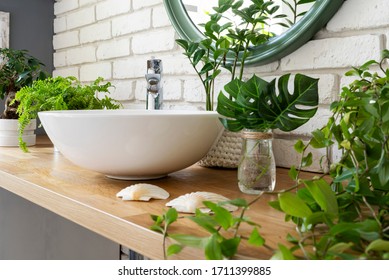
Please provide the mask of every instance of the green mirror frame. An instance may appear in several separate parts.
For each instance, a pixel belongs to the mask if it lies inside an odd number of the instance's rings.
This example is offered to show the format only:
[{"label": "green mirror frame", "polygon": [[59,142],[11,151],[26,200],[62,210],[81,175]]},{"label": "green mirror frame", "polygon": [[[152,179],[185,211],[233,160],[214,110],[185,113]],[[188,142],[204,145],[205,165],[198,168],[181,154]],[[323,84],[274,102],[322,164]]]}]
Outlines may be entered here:
[{"label": "green mirror frame", "polygon": [[[287,55],[293,52],[310,40],[321,28],[325,26],[342,5],[345,0],[317,0],[312,7],[298,22],[284,33],[271,39],[267,42],[259,46],[255,46],[252,50],[253,54],[247,59],[246,64],[263,65],[278,60]],[[202,33],[191,20],[181,0],[164,0],[164,4],[169,17],[172,24],[181,38],[193,41],[199,41],[205,37]]]}]

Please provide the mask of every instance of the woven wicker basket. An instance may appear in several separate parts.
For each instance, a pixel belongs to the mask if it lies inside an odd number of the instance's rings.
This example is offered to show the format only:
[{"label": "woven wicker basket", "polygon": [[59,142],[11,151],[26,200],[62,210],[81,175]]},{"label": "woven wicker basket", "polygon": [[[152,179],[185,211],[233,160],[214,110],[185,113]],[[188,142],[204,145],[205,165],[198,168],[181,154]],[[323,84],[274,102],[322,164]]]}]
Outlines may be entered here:
[{"label": "woven wicker basket", "polygon": [[205,167],[212,167],[233,168],[237,168],[241,153],[242,145],[242,139],[240,133],[235,132],[231,132],[225,129],[222,135],[214,147],[210,149],[208,153],[198,164]]}]

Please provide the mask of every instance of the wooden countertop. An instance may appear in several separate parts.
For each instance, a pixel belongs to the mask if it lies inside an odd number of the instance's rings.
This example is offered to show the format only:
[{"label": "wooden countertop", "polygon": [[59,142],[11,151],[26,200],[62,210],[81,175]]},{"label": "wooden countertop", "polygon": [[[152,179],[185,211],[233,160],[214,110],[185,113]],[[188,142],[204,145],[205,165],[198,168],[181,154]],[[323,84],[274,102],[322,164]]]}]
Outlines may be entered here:
[{"label": "wooden countertop", "polygon": [[[149,214],[161,214],[166,208],[165,203],[169,200],[183,194],[196,191],[208,191],[221,194],[231,199],[240,197],[251,200],[253,196],[243,194],[239,190],[237,184],[236,170],[232,170],[205,168],[195,165],[184,170],[171,174],[166,178],[148,181],[167,190],[172,196],[167,200],[153,200],[149,202],[124,201],[116,197],[116,193],[125,187],[136,182],[109,179],[103,175],[77,167],[66,159],[58,152],[53,152],[53,146],[47,138],[40,136],[37,141],[37,145],[29,148],[30,152],[26,154],[16,147],[0,147],[0,187],[43,207],[112,240],[152,259],[163,259],[162,244],[162,236],[148,228],[153,224]],[[246,214],[262,225],[260,232],[266,239],[266,244],[274,248],[280,243],[285,243],[286,232],[293,232],[293,225],[285,223],[283,214],[271,208],[267,203],[274,196],[268,195],[260,199]],[[272,255],[271,251],[265,248],[247,248],[243,246],[241,253],[243,258],[267,259]],[[181,233],[201,233],[194,223],[187,219],[180,219],[179,223],[171,229]],[[180,254],[173,257],[180,259],[200,259],[204,258],[202,251],[186,248]],[[288,188],[291,182],[288,178],[286,169],[277,169],[277,189]]]}]

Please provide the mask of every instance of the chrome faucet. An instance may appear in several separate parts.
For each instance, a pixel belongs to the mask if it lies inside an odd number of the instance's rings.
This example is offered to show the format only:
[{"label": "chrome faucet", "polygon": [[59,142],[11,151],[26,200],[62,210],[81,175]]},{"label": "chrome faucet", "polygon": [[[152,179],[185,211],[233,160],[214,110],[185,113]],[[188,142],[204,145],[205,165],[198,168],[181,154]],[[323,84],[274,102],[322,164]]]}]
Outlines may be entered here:
[{"label": "chrome faucet", "polygon": [[163,99],[163,93],[161,84],[162,68],[162,60],[153,58],[147,61],[147,72],[145,76],[147,83],[146,109],[151,110],[157,110],[162,109]]}]

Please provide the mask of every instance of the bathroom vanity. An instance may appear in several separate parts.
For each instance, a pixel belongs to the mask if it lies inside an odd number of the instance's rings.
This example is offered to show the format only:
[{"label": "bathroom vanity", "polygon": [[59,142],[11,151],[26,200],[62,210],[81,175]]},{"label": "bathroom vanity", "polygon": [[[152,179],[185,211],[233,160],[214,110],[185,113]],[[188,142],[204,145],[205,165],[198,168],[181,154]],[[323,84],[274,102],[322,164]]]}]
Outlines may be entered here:
[{"label": "bathroom vanity", "polygon": [[[31,241],[23,246],[39,247],[37,240],[53,240],[53,247],[61,243],[66,250],[74,250],[73,254],[67,255],[74,259],[91,258],[91,255],[84,255],[77,252],[79,246],[67,244],[67,238],[79,239],[78,243],[100,250],[98,258],[115,258],[115,253],[119,259],[121,245],[152,259],[163,259],[162,236],[148,228],[153,224],[149,214],[160,214],[168,208],[164,204],[171,199],[187,193],[198,191],[207,191],[221,194],[231,199],[241,197],[250,200],[254,197],[246,195],[238,191],[236,170],[206,168],[195,165],[181,171],[173,173],[167,177],[149,182],[163,188],[171,194],[167,200],[151,200],[150,202],[124,201],[116,197],[116,193],[135,182],[110,179],[99,173],[86,170],[76,166],[63,157],[60,152],[55,152],[51,143],[45,136],[38,136],[37,145],[29,148],[30,152],[26,154],[17,148],[0,147],[0,196],[5,192],[9,195],[26,203],[36,205],[51,215],[57,216],[76,228],[76,234],[64,234],[60,228],[42,230],[44,234],[38,232],[31,226],[26,228],[21,225],[14,227],[16,231],[27,231],[22,234],[18,232],[7,233],[7,222],[17,224],[13,215],[26,216],[32,213],[23,213],[25,208],[12,204],[6,209],[1,204],[0,223],[0,245],[22,242],[23,236],[30,236]],[[247,215],[262,225],[260,232],[266,239],[266,244],[275,248],[279,242],[283,243],[288,232],[294,232],[292,224],[285,223],[283,214],[273,209],[266,203],[275,197],[268,194],[250,208]],[[268,259],[273,253],[265,248],[255,248],[243,246],[238,258]],[[189,219],[179,219],[179,221],[171,230],[182,233],[203,234]],[[181,253],[172,257],[180,259],[203,259],[203,252],[196,249],[185,248]],[[277,169],[277,190],[291,186],[286,169]],[[59,254],[46,254],[46,258],[63,258],[60,251]],[[40,223],[40,227],[50,227],[51,223]],[[29,221],[38,226],[39,222]],[[12,258],[2,255],[1,258]],[[82,233],[77,236],[77,230]],[[84,234],[85,228],[89,232]],[[36,237],[31,236],[35,233]]]}]

